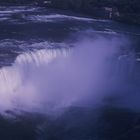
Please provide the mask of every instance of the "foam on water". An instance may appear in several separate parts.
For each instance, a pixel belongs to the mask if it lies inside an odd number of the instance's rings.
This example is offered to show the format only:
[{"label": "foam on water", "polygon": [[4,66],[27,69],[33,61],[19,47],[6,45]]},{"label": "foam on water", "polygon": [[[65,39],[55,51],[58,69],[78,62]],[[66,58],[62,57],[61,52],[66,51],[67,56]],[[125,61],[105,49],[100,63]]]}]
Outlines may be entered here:
[{"label": "foam on water", "polygon": [[16,7],[12,6],[7,7],[9,8],[2,6],[4,7],[0,7],[0,14],[10,14],[24,12],[28,12],[35,11],[39,9],[41,8],[34,7],[20,6],[14,6]]},{"label": "foam on water", "polygon": [[101,20],[90,18],[81,17],[75,16],[66,15],[58,14],[53,14],[49,15],[35,15],[34,17],[34,15],[26,17],[27,20],[30,20],[34,22],[53,22],[57,20],[61,21],[66,20],[72,20],[83,21],[87,21],[94,22],[92,21],[103,22],[107,22],[107,20]]}]

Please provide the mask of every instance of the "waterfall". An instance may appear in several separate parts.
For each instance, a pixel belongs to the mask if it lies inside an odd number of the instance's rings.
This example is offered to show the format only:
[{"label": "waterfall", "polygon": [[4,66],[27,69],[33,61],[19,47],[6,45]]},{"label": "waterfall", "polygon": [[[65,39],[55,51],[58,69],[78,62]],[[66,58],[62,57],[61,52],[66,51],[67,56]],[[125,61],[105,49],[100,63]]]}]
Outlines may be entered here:
[{"label": "waterfall", "polygon": [[66,108],[70,106],[80,105],[84,106],[86,105],[102,103],[101,100],[108,96],[108,90],[112,90],[114,88],[119,87],[118,85],[123,86],[123,81],[127,81],[126,80],[129,74],[131,74],[133,67],[133,58],[129,56],[129,53],[125,56],[121,51],[122,43],[116,39],[99,38],[94,40],[92,39],[84,39],[81,41],[77,41],[77,43],[73,44],[73,48],[44,49],[33,51],[26,52],[19,55],[11,66],[0,68],[0,109],[3,110],[9,109],[13,110],[15,108],[21,110],[21,109],[29,111],[41,111],[46,112],[54,110],[58,110],[58,108]]}]

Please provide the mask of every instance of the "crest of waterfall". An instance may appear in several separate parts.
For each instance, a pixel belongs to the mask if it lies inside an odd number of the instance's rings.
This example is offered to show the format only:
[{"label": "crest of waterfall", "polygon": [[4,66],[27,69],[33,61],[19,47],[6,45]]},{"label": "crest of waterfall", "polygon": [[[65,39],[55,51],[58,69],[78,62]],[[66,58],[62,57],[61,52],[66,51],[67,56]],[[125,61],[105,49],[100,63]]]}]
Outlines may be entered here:
[{"label": "crest of waterfall", "polygon": [[[47,65],[57,57],[57,58],[62,57],[66,57],[68,53],[68,49],[43,49],[37,51],[24,53],[19,55],[16,59],[12,66],[4,67],[0,69],[0,89],[1,101],[0,106],[6,105],[7,106],[11,106],[11,102],[13,103],[15,99],[15,96],[17,99],[19,95],[20,97],[20,99],[26,97],[29,102],[33,102],[32,101],[30,97],[30,94],[34,92],[30,90],[33,90],[31,85],[29,83],[27,84],[27,82],[31,80],[29,77],[30,76],[36,76],[33,74],[36,74],[38,70],[38,74],[41,67],[45,67],[47,70]],[[28,90],[28,96],[26,93],[26,96],[23,92],[24,91],[27,92],[26,90]],[[26,86],[25,90],[23,85],[27,85],[31,88],[30,89]],[[21,93],[21,90],[23,90],[22,92]],[[22,93],[23,93],[23,95],[21,94]],[[4,102],[6,103],[3,103]]]}]

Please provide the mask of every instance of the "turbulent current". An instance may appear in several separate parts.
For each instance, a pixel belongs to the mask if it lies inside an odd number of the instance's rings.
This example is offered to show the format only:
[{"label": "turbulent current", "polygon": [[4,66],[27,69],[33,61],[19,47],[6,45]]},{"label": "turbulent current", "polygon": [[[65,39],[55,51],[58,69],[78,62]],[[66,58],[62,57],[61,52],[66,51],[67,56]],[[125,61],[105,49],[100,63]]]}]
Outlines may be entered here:
[{"label": "turbulent current", "polygon": [[[139,72],[140,68],[140,51],[139,46],[140,28],[130,25],[126,25],[107,20],[100,20],[75,13],[30,6],[1,6],[0,9],[0,112],[1,116],[0,123],[3,122],[4,130],[0,129],[0,134],[3,140],[26,140],[36,139],[43,140],[95,140],[133,140],[126,136],[133,135],[129,126],[134,126],[134,129],[140,130],[132,120],[136,120],[139,125],[139,119],[140,107],[139,101],[140,97],[140,76]],[[7,135],[7,129],[10,131],[14,129],[14,133]],[[116,124],[116,120],[123,125]],[[140,138],[136,130],[137,137]]]}]

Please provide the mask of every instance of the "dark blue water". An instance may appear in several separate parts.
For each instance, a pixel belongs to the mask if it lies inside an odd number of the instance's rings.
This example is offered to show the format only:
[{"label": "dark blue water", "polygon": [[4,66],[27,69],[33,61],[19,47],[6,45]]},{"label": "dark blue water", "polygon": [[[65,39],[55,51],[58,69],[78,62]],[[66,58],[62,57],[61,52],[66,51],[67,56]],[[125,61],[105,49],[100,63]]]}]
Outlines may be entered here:
[{"label": "dark blue water", "polygon": [[0,9],[0,96],[0,139],[5,140],[139,140],[140,138],[140,75],[140,26],[128,25],[107,20],[93,19],[89,17],[66,11],[62,11],[40,7],[22,6],[2,7]]}]

